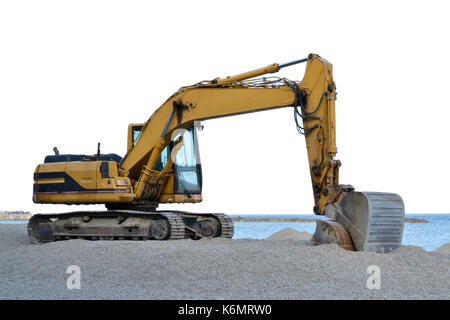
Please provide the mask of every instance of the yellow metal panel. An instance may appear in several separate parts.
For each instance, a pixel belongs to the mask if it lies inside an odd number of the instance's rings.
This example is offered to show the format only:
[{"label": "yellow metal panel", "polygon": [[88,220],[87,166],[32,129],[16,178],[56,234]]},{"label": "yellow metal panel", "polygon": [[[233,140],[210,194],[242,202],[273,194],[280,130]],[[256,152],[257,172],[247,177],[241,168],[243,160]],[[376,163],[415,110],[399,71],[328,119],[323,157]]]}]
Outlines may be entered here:
[{"label": "yellow metal panel", "polygon": [[47,179],[41,179],[43,178],[39,179],[39,184],[43,184],[58,183],[63,183],[65,182],[64,178]]},{"label": "yellow metal panel", "polygon": [[86,161],[84,162],[68,162],[66,166],[66,173],[69,175],[84,188],[89,189],[97,189],[97,180],[101,179],[99,167],[101,162],[99,161]]},{"label": "yellow metal panel", "polygon": [[40,164],[38,167],[39,173],[59,172],[63,172],[65,171],[66,163],[68,162],[58,162],[54,163],[48,163]]}]

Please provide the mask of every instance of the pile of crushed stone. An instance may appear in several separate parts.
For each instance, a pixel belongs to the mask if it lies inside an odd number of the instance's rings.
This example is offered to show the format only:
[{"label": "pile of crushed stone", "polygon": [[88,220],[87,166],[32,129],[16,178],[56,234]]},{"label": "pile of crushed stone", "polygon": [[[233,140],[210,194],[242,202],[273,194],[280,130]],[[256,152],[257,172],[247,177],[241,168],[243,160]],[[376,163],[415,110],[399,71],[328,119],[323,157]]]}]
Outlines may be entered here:
[{"label": "pile of crushed stone", "polygon": [[[78,239],[41,244],[30,244],[25,225],[0,224],[0,299],[238,299],[446,299],[450,299],[450,254],[440,252],[450,248],[448,244],[433,252],[426,251],[419,247],[405,246],[390,253],[358,252],[345,251],[334,244],[314,246],[308,245],[309,234],[289,229],[281,230],[267,239],[230,239],[154,241],[91,241]],[[69,266],[79,266],[81,289],[68,289],[67,281],[71,275],[67,273]],[[369,289],[367,285],[370,275],[367,270],[371,266],[379,267],[381,278],[380,289]]]},{"label": "pile of crushed stone", "polygon": [[311,239],[312,235],[308,232],[298,231],[291,228],[286,228],[277,232],[266,238],[266,240],[275,241],[290,241],[288,240],[297,241],[308,241]]},{"label": "pile of crushed stone", "polygon": [[448,244],[444,244],[438,248],[434,250],[434,252],[441,253],[446,253],[450,254],[450,243],[446,243]]}]

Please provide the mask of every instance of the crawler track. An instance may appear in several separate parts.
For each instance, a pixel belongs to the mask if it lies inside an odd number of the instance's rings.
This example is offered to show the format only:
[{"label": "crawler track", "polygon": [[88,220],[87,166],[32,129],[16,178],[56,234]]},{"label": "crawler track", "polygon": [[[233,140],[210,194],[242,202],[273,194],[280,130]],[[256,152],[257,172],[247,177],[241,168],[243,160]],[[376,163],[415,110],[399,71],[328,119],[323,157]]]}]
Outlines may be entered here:
[{"label": "crawler track", "polygon": [[218,237],[232,238],[234,229],[231,218],[223,214],[199,214],[177,211],[161,211],[147,212],[131,210],[108,210],[106,211],[84,211],[55,214],[36,214],[30,219],[27,227],[29,236],[32,243],[42,243],[63,240],[76,239],[99,240],[173,240],[189,238],[196,239]]},{"label": "crawler track", "polygon": [[181,217],[186,221],[189,217],[197,219],[213,218],[220,224],[219,231],[217,237],[226,238],[232,238],[234,234],[234,225],[232,219],[228,215],[221,213],[201,213],[203,214],[180,211],[170,211],[176,214]]}]

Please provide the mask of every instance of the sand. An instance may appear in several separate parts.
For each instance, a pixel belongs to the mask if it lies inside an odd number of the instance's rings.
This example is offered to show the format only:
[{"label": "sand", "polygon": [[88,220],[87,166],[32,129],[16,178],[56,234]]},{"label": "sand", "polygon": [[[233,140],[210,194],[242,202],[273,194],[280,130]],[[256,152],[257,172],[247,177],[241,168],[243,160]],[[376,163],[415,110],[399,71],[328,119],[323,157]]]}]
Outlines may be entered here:
[{"label": "sand", "polygon": [[[418,247],[406,246],[387,254],[363,252],[348,252],[334,245],[308,246],[307,234],[288,229],[272,235],[269,240],[231,239],[156,241],[99,241],[73,240],[34,245],[29,243],[25,225],[0,225],[0,299],[7,299],[450,299],[450,255],[440,250],[428,252]],[[78,265],[81,271],[81,289],[67,289],[66,282],[69,276],[66,272],[69,265]],[[366,268],[371,265],[379,266],[381,273],[380,289],[368,289],[366,285],[369,275]]]},{"label": "sand", "polygon": [[273,241],[309,241],[312,235],[308,232],[298,231],[291,228],[286,228],[282,230],[281,230],[266,238],[266,240]]},{"label": "sand", "polygon": [[441,253],[445,253],[450,254],[450,243],[446,243],[448,244],[444,244],[438,248],[434,250],[434,252]]}]

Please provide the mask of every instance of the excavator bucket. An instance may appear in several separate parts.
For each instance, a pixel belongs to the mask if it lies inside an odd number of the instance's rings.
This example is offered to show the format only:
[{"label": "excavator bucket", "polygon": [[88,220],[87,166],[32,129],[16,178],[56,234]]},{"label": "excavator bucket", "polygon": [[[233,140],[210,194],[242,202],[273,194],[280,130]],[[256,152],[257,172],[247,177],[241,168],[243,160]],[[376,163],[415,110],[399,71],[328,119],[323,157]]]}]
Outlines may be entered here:
[{"label": "excavator bucket", "polygon": [[343,197],[339,202],[327,205],[325,215],[332,220],[317,220],[316,225],[316,230],[311,240],[311,245],[316,245],[326,243],[336,243],[341,247],[348,250],[364,251],[389,252],[401,245],[404,223],[405,209],[403,201],[399,195],[392,193],[370,192],[358,192],[352,191]]}]

